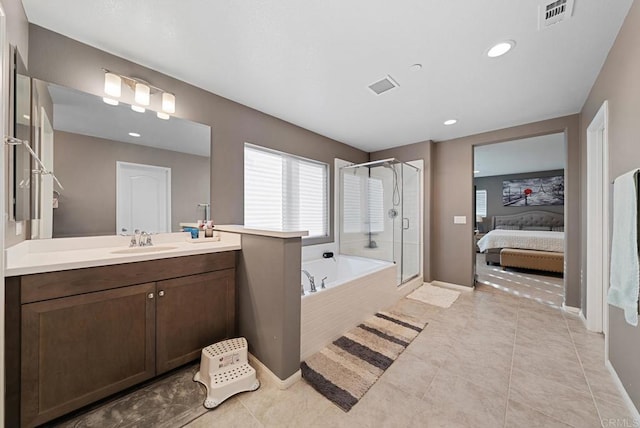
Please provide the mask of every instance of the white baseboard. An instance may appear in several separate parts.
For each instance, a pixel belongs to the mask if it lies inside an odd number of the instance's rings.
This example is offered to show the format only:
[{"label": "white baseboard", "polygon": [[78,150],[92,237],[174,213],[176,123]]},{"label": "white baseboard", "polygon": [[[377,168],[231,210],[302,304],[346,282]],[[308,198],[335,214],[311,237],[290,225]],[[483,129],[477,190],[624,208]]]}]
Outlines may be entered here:
[{"label": "white baseboard", "polygon": [[640,421],[640,414],[638,410],[629,396],[617,373],[608,358],[605,362],[605,367],[608,369],[612,376],[615,384],[621,394],[624,401],[628,409],[633,417],[634,421]]},{"label": "white baseboard", "polygon": [[580,310],[579,315],[580,319],[582,320],[583,324],[585,327],[586,329],[587,321],[582,310]]},{"label": "white baseboard", "polygon": [[278,389],[283,390],[287,389],[301,379],[301,371],[299,370],[284,380],[281,379],[277,376],[266,366],[259,360],[253,355],[249,352],[248,358],[249,362],[256,370],[257,374],[267,377],[273,382],[277,385]]},{"label": "white baseboard", "polygon": [[467,292],[471,292],[474,291],[475,287],[471,287],[439,281],[438,281],[433,280],[430,284],[436,286],[453,289],[459,291]]},{"label": "white baseboard", "polygon": [[582,313],[581,309],[576,307],[568,306],[563,302],[562,307],[562,308],[565,312],[570,313],[576,315],[581,315]]}]

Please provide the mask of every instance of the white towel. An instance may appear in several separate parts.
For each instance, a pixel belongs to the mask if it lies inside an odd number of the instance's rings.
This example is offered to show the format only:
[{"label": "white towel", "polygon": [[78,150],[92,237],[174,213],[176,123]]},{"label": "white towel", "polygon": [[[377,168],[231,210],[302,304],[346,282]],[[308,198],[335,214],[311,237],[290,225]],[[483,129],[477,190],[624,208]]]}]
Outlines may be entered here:
[{"label": "white towel", "polygon": [[638,256],[637,200],[636,177],[637,169],[619,176],[614,183],[613,229],[610,274],[610,288],[608,292],[608,303],[624,310],[625,318],[628,323],[634,326],[638,326],[638,296],[640,284],[640,268]]}]

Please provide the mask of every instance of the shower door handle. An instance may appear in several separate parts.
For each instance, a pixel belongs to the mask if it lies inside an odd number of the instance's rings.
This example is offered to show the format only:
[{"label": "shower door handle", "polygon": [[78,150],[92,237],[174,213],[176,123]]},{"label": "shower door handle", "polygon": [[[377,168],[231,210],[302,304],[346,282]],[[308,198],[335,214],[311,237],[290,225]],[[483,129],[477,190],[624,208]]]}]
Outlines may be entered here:
[{"label": "shower door handle", "polygon": [[[402,229],[404,230],[408,230],[410,226],[410,222],[409,218],[402,218],[403,226],[402,224]],[[405,226],[405,222],[406,220],[406,224]]]}]

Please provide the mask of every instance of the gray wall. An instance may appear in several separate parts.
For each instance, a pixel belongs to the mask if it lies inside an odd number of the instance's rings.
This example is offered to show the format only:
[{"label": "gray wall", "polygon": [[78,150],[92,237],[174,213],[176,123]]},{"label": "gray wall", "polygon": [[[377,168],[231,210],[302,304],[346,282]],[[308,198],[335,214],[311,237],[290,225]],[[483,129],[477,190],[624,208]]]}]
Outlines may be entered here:
[{"label": "gray wall", "polygon": [[54,172],[65,187],[59,201],[59,208],[54,210],[53,237],[112,235],[116,232],[116,161],[123,161],[171,168],[172,231],[179,231],[178,222],[194,222],[203,217],[203,210],[196,207],[197,203],[208,203],[209,193],[210,159],[206,157],[104,139],[59,131],[54,132]]},{"label": "gray wall", "polygon": [[[609,171],[611,180],[623,173],[640,166],[640,30],[640,3],[636,0],[632,5],[624,23],[583,108],[581,116],[582,174],[582,190],[586,193],[586,147],[587,141],[586,130],[605,99],[609,101],[609,127],[608,131],[609,151]],[[609,354],[611,362],[636,407],[640,405],[640,328],[628,325],[625,321],[621,310],[609,306]],[[586,278],[586,200],[583,204],[583,241],[582,252],[583,278]],[[586,281],[583,285],[583,308],[586,308]]]},{"label": "gray wall", "polygon": [[[565,235],[567,244],[565,282],[565,301],[568,306],[578,307],[580,303],[580,220],[580,166],[579,115],[572,115],[441,142],[435,143],[432,162],[433,168],[433,192],[431,225],[432,229],[432,245],[431,269],[432,279],[472,287],[474,282],[473,275],[474,246],[473,241],[473,171],[473,146],[561,132],[565,133],[566,168],[565,173]],[[467,216],[467,225],[453,224],[453,216]]]},{"label": "gray wall", "polygon": [[536,206],[522,207],[504,206],[502,200],[502,186],[504,180],[524,179],[538,177],[546,177],[564,175],[564,170],[553,170],[551,171],[543,171],[504,175],[474,178],[474,184],[477,190],[487,190],[487,217],[478,225],[481,232],[490,230],[493,216],[516,214],[533,210],[539,210],[558,213],[564,213],[564,206]]},{"label": "gray wall", "polygon": [[406,162],[422,159],[424,163],[423,180],[424,201],[423,212],[424,219],[423,228],[423,260],[424,280],[428,282],[432,280],[431,264],[430,261],[432,249],[431,242],[431,212],[432,190],[432,154],[434,145],[432,141],[427,141],[375,152],[370,154],[371,161],[376,160],[394,158]]},{"label": "gray wall", "polygon": [[[226,99],[186,83],[37,26],[30,24],[29,41],[29,73],[33,77],[103,97],[104,77],[102,67],[122,74],[139,77],[176,94],[176,116],[212,126],[211,189],[212,219],[219,224],[242,224],[244,219],[243,206],[243,144],[248,142],[328,163],[332,171],[335,157],[358,163],[368,161],[369,157],[367,153]],[[331,227],[333,231],[333,173],[330,173],[331,193],[330,201]],[[132,95],[123,90],[123,101],[131,103]]]}]

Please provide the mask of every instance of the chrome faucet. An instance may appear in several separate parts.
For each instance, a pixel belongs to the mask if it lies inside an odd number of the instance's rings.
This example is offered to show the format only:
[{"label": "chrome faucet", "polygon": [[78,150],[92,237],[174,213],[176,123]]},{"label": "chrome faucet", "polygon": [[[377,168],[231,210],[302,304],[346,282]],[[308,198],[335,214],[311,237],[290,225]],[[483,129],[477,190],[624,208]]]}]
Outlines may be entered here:
[{"label": "chrome faucet", "polygon": [[310,283],[310,292],[312,292],[312,293],[317,291],[315,284],[315,278],[307,271],[303,269],[302,272],[303,273],[306,275]]},{"label": "chrome faucet", "polygon": [[[128,247],[137,247],[152,246],[153,244],[151,237],[151,234],[144,231],[140,231],[139,229],[135,229],[134,233],[131,235],[131,239]],[[123,232],[126,232],[126,229],[122,228]]]},{"label": "chrome faucet", "polygon": [[325,280],[327,279],[326,275],[323,279],[322,277],[321,283],[321,287],[319,288],[324,289],[326,288],[325,284]]}]

